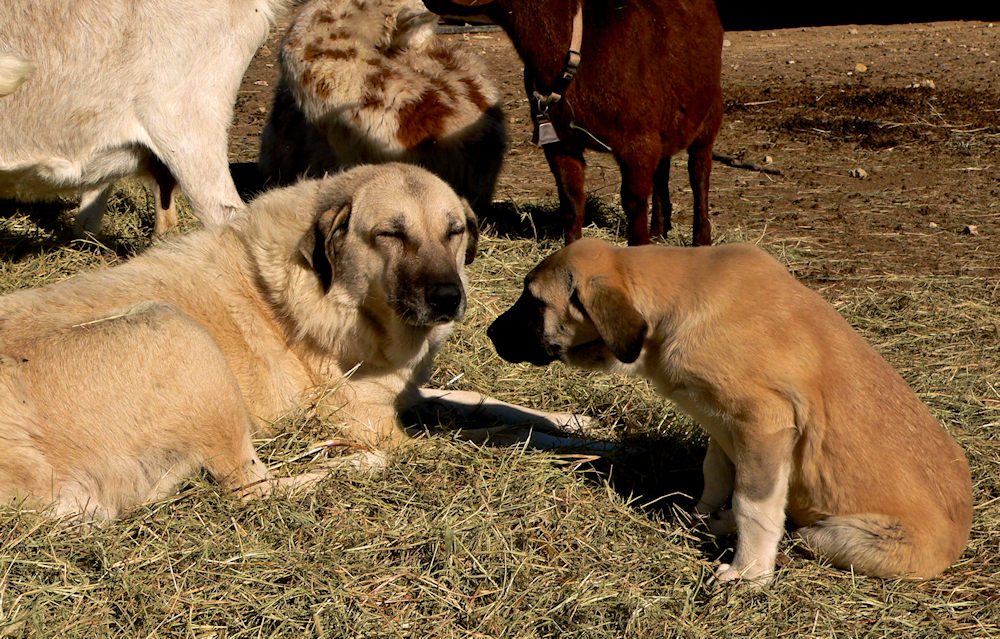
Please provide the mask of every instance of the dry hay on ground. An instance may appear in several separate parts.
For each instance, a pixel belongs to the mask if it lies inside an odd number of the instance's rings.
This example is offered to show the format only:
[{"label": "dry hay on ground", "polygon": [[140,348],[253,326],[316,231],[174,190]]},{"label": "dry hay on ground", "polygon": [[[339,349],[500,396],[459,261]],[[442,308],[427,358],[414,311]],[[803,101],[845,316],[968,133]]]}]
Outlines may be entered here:
[{"label": "dry hay on ground", "polygon": [[[684,525],[689,502],[681,493],[697,492],[705,437],[643,382],[569,370],[558,364],[544,369],[503,363],[492,350],[484,329],[518,295],[524,272],[560,244],[541,222],[554,217],[554,201],[528,206],[508,200],[487,225],[477,260],[469,267],[473,289],[467,318],[438,360],[433,384],[476,390],[539,408],[585,412],[600,419],[599,437],[620,442],[628,450],[606,461],[516,449],[479,449],[451,440],[447,424],[426,423],[435,433],[396,455],[385,474],[372,478],[342,473],[308,495],[243,504],[227,498],[209,481],[197,481],[176,496],[138,509],[120,522],[95,530],[61,527],[30,513],[0,508],[0,637],[545,637],[1000,636],[1000,435],[1000,307],[996,280],[971,274],[948,277],[883,274],[877,269],[841,270],[836,264],[850,259],[807,236],[778,239],[765,232],[728,229],[719,241],[751,241],[763,245],[818,290],[896,366],[970,455],[977,511],[968,552],[941,578],[924,584],[859,577],[806,557],[788,538],[782,545],[785,567],[772,585],[758,591],[707,592],[704,585],[714,563],[731,550]],[[104,244],[67,245],[54,208],[0,204],[0,291],[53,282],[77,271],[115,263],[145,247],[149,212],[143,190],[127,184],[118,190]],[[334,435],[337,426],[299,417],[286,420],[286,435],[258,443],[265,463],[288,471],[311,462],[310,443]],[[590,234],[614,241],[621,216],[609,198],[593,200]],[[690,231],[681,227],[670,238],[677,243]],[[859,264],[880,258],[857,255]]]}]

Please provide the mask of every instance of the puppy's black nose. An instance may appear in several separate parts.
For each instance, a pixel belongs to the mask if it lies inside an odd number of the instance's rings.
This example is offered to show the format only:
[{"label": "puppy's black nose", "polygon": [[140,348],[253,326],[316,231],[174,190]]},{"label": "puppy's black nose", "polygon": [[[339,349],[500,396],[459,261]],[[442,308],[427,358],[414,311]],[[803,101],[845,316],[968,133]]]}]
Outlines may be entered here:
[{"label": "puppy's black nose", "polygon": [[460,285],[453,283],[438,283],[428,287],[426,293],[426,301],[429,307],[432,311],[440,316],[451,317],[457,314],[462,301],[462,289]]}]

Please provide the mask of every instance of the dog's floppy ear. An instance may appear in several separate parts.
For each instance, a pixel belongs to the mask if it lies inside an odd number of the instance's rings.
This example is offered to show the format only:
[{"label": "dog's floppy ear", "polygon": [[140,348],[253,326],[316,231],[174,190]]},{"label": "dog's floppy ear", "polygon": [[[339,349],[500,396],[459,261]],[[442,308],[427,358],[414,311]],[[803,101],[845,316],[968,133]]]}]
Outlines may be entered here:
[{"label": "dog's floppy ear", "polygon": [[477,251],[479,236],[479,227],[477,218],[473,210],[465,198],[460,198],[462,203],[466,219],[467,233],[467,242],[465,260],[465,265],[470,265],[473,261]]},{"label": "dog's floppy ear", "polygon": [[321,212],[299,242],[299,250],[306,261],[319,277],[322,283],[324,292],[328,292],[332,284],[334,276],[333,260],[335,240],[346,233],[351,209],[351,202],[347,201],[339,206],[335,205]]},{"label": "dog's floppy ear", "polygon": [[594,324],[602,339],[617,359],[625,363],[633,363],[640,355],[648,329],[647,322],[634,307],[627,291],[604,276],[596,276],[589,279],[578,286],[575,292],[580,303]]}]

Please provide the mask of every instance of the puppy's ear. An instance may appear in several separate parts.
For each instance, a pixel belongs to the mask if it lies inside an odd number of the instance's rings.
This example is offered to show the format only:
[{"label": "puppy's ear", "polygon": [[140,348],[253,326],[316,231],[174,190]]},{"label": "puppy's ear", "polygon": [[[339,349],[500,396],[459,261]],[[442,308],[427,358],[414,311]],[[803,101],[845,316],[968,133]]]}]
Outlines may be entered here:
[{"label": "puppy's ear", "polygon": [[479,238],[479,227],[477,218],[473,210],[465,198],[460,198],[462,203],[465,214],[467,230],[467,242],[465,260],[465,265],[471,264],[475,257],[477,250]]},{"label": "puppy's ear", "polygon": [[602,339],[617,359],[625,363],[633,363],[640,355],[648,329],[647,322],[634,307],[627,291],[604,276],[592,277],[577,288],[576,294],[581,304],[593,322]]},{"label": "puppy's ear", "polygon": [[349,201],[339,206],[334,206],[321,212],[299,242],[299,251],[309,265],[317,274],[322,284],[324,293],[328,292],[332,284],[334,276],[335,243],[337,239],[346,235],[351,208],[351,202]]}]

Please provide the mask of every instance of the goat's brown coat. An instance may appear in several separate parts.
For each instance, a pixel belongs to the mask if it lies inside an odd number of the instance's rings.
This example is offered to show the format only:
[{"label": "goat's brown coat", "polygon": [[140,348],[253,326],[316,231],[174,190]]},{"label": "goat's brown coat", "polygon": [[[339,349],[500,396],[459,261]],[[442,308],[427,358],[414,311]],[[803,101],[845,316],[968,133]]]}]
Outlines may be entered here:
[{"label": "goat's brown coat", "polygon": [[[561,141],[543,147],[557,184],[567,243],[581,238],[585,199],[583,153],[585,149],[613,152],[622,172],[621,200],[629,222],[628,244],[648,244],[650,235],[661,235],[670,218],[669,185],[670,157],[683,150],[688,150],[688,168],[694,196],[694,244],[711,244],[708,198],[713,143],[722,119],[721,60],[723,32],[713,0],[580,0],[583,4],[583,34],[580,69],[561,100],[548,108],[548,113]],[[547,94],[563,68],[570,45],[573,18],[579,0],[496,0],[475,3],[426,0],[426,7],[441,14],[483,12],[504,28],[525,64],[526,92]],[[651,229],[647,213],[650,195],[653,201]]]}]

